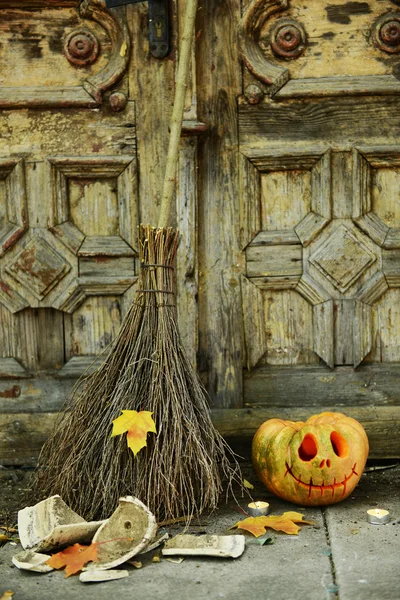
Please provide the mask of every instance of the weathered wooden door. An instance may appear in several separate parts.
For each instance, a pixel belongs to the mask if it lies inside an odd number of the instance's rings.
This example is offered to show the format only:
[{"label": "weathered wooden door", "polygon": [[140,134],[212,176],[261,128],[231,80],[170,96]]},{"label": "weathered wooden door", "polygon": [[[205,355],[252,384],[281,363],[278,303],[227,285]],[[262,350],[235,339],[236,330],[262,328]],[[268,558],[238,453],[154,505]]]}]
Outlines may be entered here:
[{"label": "weathered wooden door", "polygon": [[[248,3],[240,27],[245,70],[244,94],[239,101],[239,133],[242,158],[241,183],[241,232],[246,264],[242,288],[245,340],[249,372],[245,379],[244,398],[247,407],[285,406],[284,414],[295,417],[319,408],[342,410],[364,421],[393,420],[399,399],[400,359],[400,14],[398,1],[319,2],[254,0]],[[387,452],[396,452],[395,444],[386,443]]]},{"label": "weathered wooden door", "polygon": [[[309,0],[200,0],[196,40],[186,106],[174,219],[183,234],[177,264],[178,318],[183,340],[210,393],[215,423],[224,435],[251,437],[262,420],[274,416],[304,418],[321,409],[341,410],[360,419],[368,429],[373,456],[399,456],[400,339],[400,2],[392,0]],[[136,226],[140,222],[157,223],[173,96],[180,18],[186,1],[171,0],[171,52],[162,60],[151,55],[147,2],[107,10],[104,0],[0,0],[0,464],[33,463],[69,388],[116,334],[133,293],[137,272]]]}]

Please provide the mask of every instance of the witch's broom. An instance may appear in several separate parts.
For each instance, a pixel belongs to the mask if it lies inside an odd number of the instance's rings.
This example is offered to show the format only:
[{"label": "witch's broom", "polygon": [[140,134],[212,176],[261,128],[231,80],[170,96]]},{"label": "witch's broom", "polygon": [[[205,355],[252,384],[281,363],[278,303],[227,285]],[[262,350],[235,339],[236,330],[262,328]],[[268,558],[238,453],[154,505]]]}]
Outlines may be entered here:
[{"label": "witch's broom", "polygon": [[[204,390],[183,349],[177,326],[173,274],[173,267],[178,246],[178,234],[173,228],[167,228],[173,195],[187,81],[197,5],[197,0],[188,0],[181,46],[159,227],[139,226],[140,271],[135,299],[124,319],[108,356],[100,368],[76,386],[50,438],[42,448],[32,490],[37,500],[57,493],[77,512],[88,519],[108,517],[115,508],[120,497],[129,494],[139,497],[161,520],[200,513],[204,510],[215,508],[223,490],[223,478],[227,478],[227,487],[239,476],[238,466],[224,441],[212,424]],[[152,411],[158,435],[148,435],[147,447],[135,457],[128,448],[125,436],[111,438],[111,422],[121,414],[121,410]]]}]

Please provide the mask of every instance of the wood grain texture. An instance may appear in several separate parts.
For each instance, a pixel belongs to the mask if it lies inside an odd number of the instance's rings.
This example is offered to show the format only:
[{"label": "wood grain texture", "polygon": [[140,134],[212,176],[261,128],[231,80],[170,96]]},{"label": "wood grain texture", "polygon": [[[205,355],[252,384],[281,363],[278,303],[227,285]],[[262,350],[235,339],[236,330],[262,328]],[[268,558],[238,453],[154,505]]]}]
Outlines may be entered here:
[{"label": "wood grain texture", "polygon": [[375,410],[381,407],[400,406],[400,390],[399,386],[400,374],[399,365],[394,364],[376,365],[363,365],[354,371],[352,366],[340,366],[333,371],[325,366],[271,367],[260,367],[245,376],[245,408],[274,406],[291,407],[311,406],[318,410],[318,406],[335,406],[344,413],[351,406],[361,406]]},{"label": "wood grain texture", "polygon": [[400,83],[397,78],[392,75],[386,75],[358,76],[357,75],[350,77],[335,77],[329,78],[325,77],[315,78],[307,78],[299,80],[291,80],[275,94],[275,98],[282,99],[286,99],[310,97],[327,97],[349,95],[353,96],[358,95],[363,96],[368,94],[373,95],[394,95],[398,96],[400,93]]},{"label": "wood grain texture", "polygon": [[372,320],[372,327],[371,325],[373,344],[372,351],[367,359],[371,362],[386,363],[400,362],[400,289],[390,289],[373,305]]},{"label": "wood grain texture", "polygon": [[353,341],[355,333],[354,331],[355,313],[355,301],[348,299],[334,300],[334,327],[335,349],[335,365],[350,365],[354,364],[354,345]]},{"label": "wood grain texture", "polygon": [[357,139],[357,146],[373,141],[375,145],[394,144],[399,134],[400,105],[397,98],[391,97],[378,98],[380,97],[364,97],[362,101],[356,98],[344,97],[332,99],[318,99],[310,101],[296,100],[279,103],[267,100],[255,106],[239,105],[239,125],[241,142],[246,148],[262,139],[264,144],[268,143],[277,146],[277,139],[281,145],[286,146],[295,142],[309,143],[310,139],[316,144],[329,142],[337,147],[351,150],[354,145],[352,140]]},{"label": "wood grain texture", "polygon": [[249,245],[246,250],[246,264],[248,277],[256,277],[267,276],[271,277],[280,276],[301,276],[302,272],[302,248],[298,244],[294,245],[271,246],[257,245]]},{"label": "wood grain texture", "polygon": [[307,215],[311,208],[311,176],[309,171],[291,170],[293,171],[277,171],[263,174],[261,178],[261,228],[266,231],[292,229]]},{"label": "wood grain texture", "polygon": [[240,227],[241,245],[243,250],[261,230],[261,213],[260,209],[261,187],[261,177],[259,171],[244,155],[240,153],[238,158],[239,180],[240,208]]},{"label": "wood grain texture", "polygon": [[354,355],[353,359],[354,361],[354,368],[358,367],[370,351],[372,347],[372,307],[366,304],[357,300],[355,302],[354,325]]},{"label": "wood grain texture", "polygon": [[65,319],[65,349],[66,359],[68,360],[74,356],[95,356],[103,351],[108,346],[118,333],[120,326],[122,317],[120,303],[118,297],[106,296],[94,296],[89,298],[75,311],[71,317]]},{"label": "wood grain texture", "polygon": [[199,29],[208,34],[199,36],[197,51],[202,60],[197,61],[198,107],[200,120],[209,124],[209,135],[201,144],[199,151],[200,170],[199,207],[200,291],[199,313],[201,326],[200,337],[200,368],[207,371],[207,387],[214,406],[225,407],[240,406],[242,401],[242,333],[238,324],[242,318],[239,275],[241,269],[239,259],[241,244],[237,218],[240,208],[239,198],[237,109],[236,98],[241,93],[241,79],[237,33],[240,16],[240,0],[228,0],[217,4],[205,2],[200,5],[198,24]]},{"label": "wood grain texture", "polygon": [[327,300],[314,306],[313,307],[313,317],[312,321],[313,335],[313,348],[316,353],[329,367],[334,368],[335,362],[335,358],[334,354],[335,350],[334,309],[333,300]]},{"label": "wood grain texture", "polygon": [[180,335],[188,357],[192,364],[196,366],[198,343],[198,257],[198,235],[197,204],[198,198],[197,175],[197,150],[198,142],[196,138],[184,138],[180,152],[178,170],[178,177],[176,195],[176,208],[178,227],[181,235],[177,258],[177,310]]},{"label": "wood grain texture", "polygon": [[241,277],[243,312],[244,340],[246,355],[246,365],[248,370],[251,370],[259,361],[263,357],[267,350],[267,341],[265,329],[265,322],[263,294],[254,283],[245,277]]},{"label": "wood grain texture", "polygon": [[267,345],[267,351],[261,364],[280,365],[314,364],[319,362],[318,356],[313,351],[312,328],[312,308],[303,297],[292,290],[269,290],[264,293],[264,304],[265,326]]},{"label": "wood grain texture", "polygon": [[[137,122],[138,153],[140,162],[139,197],[143,200],[140,209],[140,220],[144,223],[156,224],[158,220],[169,137],[168,126],[171,117],[174,91],[174,79],[175,67],[174,54],[176,47],[175,31],[173,32],[172,49],[168,59],[161,61],[151,56],[149,51],[148,32],[148,9],[146,4],[140,3],[126,7],[127,22],[129,27],[131,37],[136,42],[132,44],[131,61],[132,67],[129,71],[129,93],[131,98],[137,100],[137,109],[140,116]],[[176,7],[173,2],[173,13],[171,17],[175,14]],[[133,68],[134,64],[140,68]],[[175,220],[174,214],[171,221]]]}]

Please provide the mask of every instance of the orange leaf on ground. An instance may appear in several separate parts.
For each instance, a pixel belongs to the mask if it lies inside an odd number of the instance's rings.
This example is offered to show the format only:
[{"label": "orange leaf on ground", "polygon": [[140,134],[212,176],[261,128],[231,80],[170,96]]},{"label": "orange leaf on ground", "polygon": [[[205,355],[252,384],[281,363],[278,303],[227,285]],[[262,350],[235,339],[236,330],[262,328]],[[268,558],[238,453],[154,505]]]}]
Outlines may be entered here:
[{"label": "orange leaf on ground", "polygon": [[65,567],[66,577],[68,577],[80,571],[87,562],[93,561],[97,561],[98,544],[92,542],[90,546],[85,546],[77,543],[69,547],[62,551],[52,555],[46,562],[47,564],[56,569],[60,569]]},{"label": "orange leaf on ground", "polygon": [[135,456],[146,444],[147,433],[152,432],[157,433],[154,421],[152,418],[152,412],[147,411],[123,410],[121,415],[116,419],[112,421],[113,425],[112,437],[128,432],[127,438],[128,446],[133,452]]},{"label": "orange leaf on ground", "polygon": [[236,528],[242,529],[252,533],[255,537],[259,537],[265,533],[268,527],[277,531],[281,531],[290,535],[297,535],[300,528],[296,523],[313,525],[313,522],[304,520],[302,514],[293,511],[289,511],[280,516],[269,515],[271,516],[266,516],[250,517],[236,523],[231,529]]}]

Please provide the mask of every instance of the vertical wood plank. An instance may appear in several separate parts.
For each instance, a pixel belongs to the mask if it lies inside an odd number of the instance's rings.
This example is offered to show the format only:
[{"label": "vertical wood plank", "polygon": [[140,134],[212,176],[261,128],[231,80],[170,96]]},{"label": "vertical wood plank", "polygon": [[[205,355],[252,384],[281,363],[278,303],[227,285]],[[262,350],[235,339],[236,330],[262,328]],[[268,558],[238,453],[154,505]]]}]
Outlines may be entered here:
[{"label": "vertical wood plank", "polygon": [[49,189],[49,180],[46,162],[26,162],[26,183],[29,223],[30,228],[42,227],[47,228],[51,207],[52,196]]},{"label": "vertical wood plank", "polygon": [[242,90],[241,73],[237,33],[240,17],[240,0],[227,0],[223,2],[202,2],[199,9],[198,30],[203,33],[199,36],[197,51],[197,75],[199,119],[209,125],[209,134],[201,147],[199,164],[200,190],[199,207],[201,294],[199,306],[201,327],[200,336],[200,350],[202,361],[202,368],[208,372],[208,389],[214,405],[220,407],[238,407],[242,405],[242,354],[241,299],[239,277],[240,236],[238,218],[240,207],[239,201],[237,99]]},{"label": "vertical wood plank", "polygon": [[32,372],[48,371],[57,370],[61,368],[64,362],[64,340],[63,313],[52,309],[27,309],[14,316],[15,322],[14,328],[15,334],[16,357],[24,366]]},{"label": "vertical wood plank", "polygon": [[173,47],[167,58],[162,60],[153,58],[149,52],[148,31],[148,7],[146,2],[127,6],[127,17],[131,37],[133,41],[129,77],[129,88],[130,98],[137,100],[137,130],[139,175],[140,221],[146,223],[157,224],[162,191],[169,137],[168,127],[172,110],[174,91],[175,52]]},{"label": "vertical wood plank", "polygon": [[0,357],[15,357],[14,341],[15,339],[13,327],[13,316],[11,312],[0,303]]},{"label": "vertical wood plank", "polygon": [[341,299],[343,300],[334,300],[334,310],[335,342],[335,365],[354,365],[354,346],[353,348],[354,334],[355,302],[354,300]]},{"label": "vertical wood plank", "polygon": [[313,351],[312,328],[312,316],[313,308],[302,296],[293,290],[285,290],[281,291],[269,290],[263,294],[264,300],[265,327],[267,344],[267,351],[264,363],[272,365],[293,365],[318,364],[319,360]]},{"label": "vertical wood plank", "polygon": [[290,170],[288,171],[279,171],[263,174],[261,178],[262,190],[261,215],[262,229],[267,231],[293,229],[307,214],[311,208],[311,171]]},{"label": "vertical wood plank", "polygon": [[198,344],[198,314],[197,297],[198,293],[197,226],[197,138],[185,138],[182,143],[179,159],[176,203],[177,207],[177,217],[178,227],[181,235],[177,258],[177,301],[178,321],[181,338],[192,365],[196,365],[196,359]]},{"label": "vertical wood plank", "polygon": [[400,289],[389,289],[375,304],[373,308],[372,325],[372,331],[373,349],[367,360],[375,362],[400,362]]},{"label": "vertical wood plank", "polygon": [[360,301],[355,301],[354,335],[354,369],[359,365],[370,351],[372,346],[372,307]]},{"label": "vertical wood plank", "polygon": [[329,367],[334,368],[334,329],[333,308],[333,304],[332,300],[328,300],[313,307],[313,346],[314,350],[326,363]]},{"label": "vertical wood plank", "polygon": [[333,205],[333,213],[335,218],[342,219],[352,217],[353,196],[353,157],[351,152],[332,152],[332,183]]},{"label": "vertical wood plank", "polygon": [[246,355],[246,362],[248,370],[251,370],[259,361],[263,357],[267,350],[267,344],[265,328],[264,302],[262,292],[250,281],[245,277],[241,277],[243,308],[244,339]]},{"label": "vertical wood plank", "polygon": [[239,154],[239,165],[238,165],[240,176],[239,184],[240,186],[240,219],[241,245],[244,249],[259,232],[261,228],[261,180],[260,173],[248,159],[243,154]]},{"label": "vertical wood plank", "polygon": [[71,318],[65,320],[65,335],[66,355],[67,361],[73,356],[94,356],[99,354],[108,346],[118,333],[121,323],[121,313],[120,298],[111,296],[94,296],[87,299],[73,314]]}]

